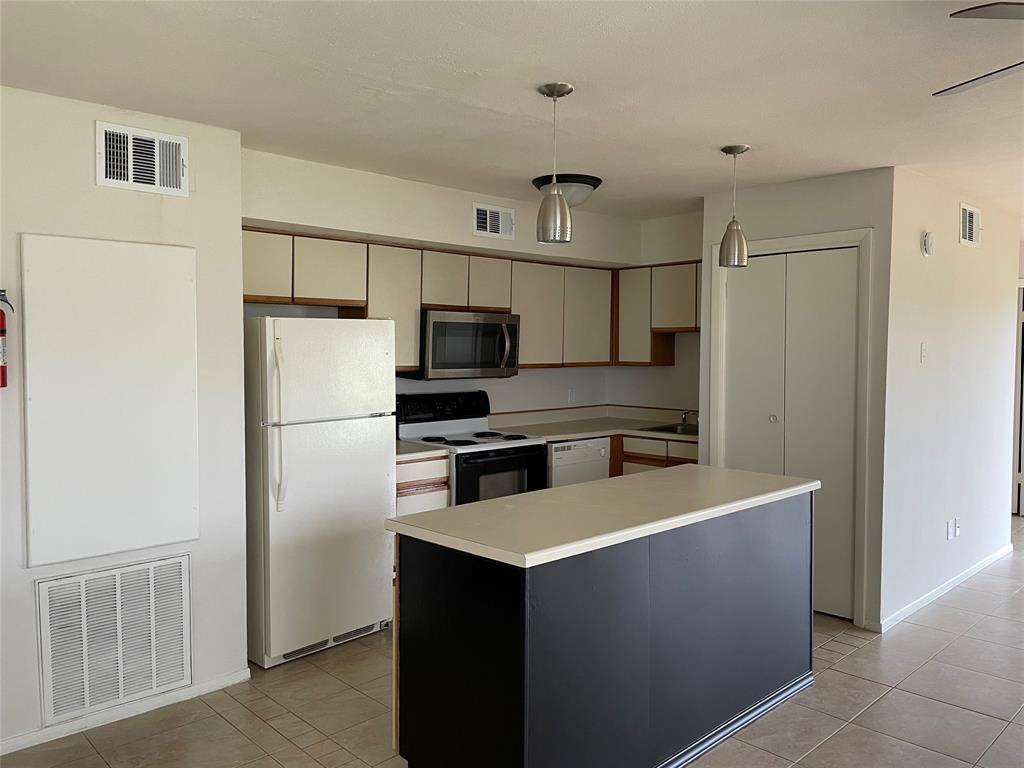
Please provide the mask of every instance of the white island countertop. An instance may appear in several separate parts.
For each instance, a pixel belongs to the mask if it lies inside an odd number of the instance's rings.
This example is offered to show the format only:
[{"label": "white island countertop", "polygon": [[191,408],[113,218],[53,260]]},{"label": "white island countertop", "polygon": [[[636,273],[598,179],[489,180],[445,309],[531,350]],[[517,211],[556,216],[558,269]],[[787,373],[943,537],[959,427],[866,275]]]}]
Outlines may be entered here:
[{"label": "white island countertop", "polygon": [[384,527],[393,532],[519,567],[531,567],[681,527],[817,490],[819,481],[691,464],[510,496],[387,519]]}]

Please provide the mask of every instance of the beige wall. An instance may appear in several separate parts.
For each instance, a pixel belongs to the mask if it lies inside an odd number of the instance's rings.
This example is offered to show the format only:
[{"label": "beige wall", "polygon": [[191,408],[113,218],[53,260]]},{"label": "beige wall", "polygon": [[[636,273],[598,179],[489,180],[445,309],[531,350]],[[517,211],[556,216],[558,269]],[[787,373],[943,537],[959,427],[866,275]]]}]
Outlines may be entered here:
[{"label": "beige wall", "polygon": [[[1016,282],[1019,252],[1018,223],[1014,215],[941,181],[904,168],[895,168],[887,367],[883,541],[882,616],[890,618],[1009,543],[1016,322]],[[959,202],[981,208],[981,247],[958,245]],[[934,232],[937,253],[927,259],[919,252],[921,232]],[[945,520],[960,516],[963,535],[947,542]],[[921,360],[921,343],[925,344],[925,360]]]},{"label": "beige wall", "polygon": [[703,211],[698,210],[671,216],[644,220],[640,224],[642,262],[646,264],[701,259],[702,245]]},{"label": "beige wall", "polygon": [[[246,674],[245,631],[245,566],[242,383],[239,133],[8,88],[0,90],[2,221],[0,281],[20,308],[19,234],[35,233],[192,246],[197,250],[199,449],[205,469],[200,478],[200,539],[191,542],[31,569],[25,567],[22,478],[22,444],[20,313],[11,317],[9,330],[10,386],[0,394],[0,450],[2,454],[2,623],[0,667],[3,743],[41,728],[40,681],[33,581],[37,579],[182,553],[191,554],[193,598],[193,677],[196,687],[217,687]],[[190,198],[180,198],[100,187],[95,184],[95,123],[99,120],[188,136],[193,190]],[[88,317],[77,327],[68,329],[68,344],[89,343]],[[79,499],[80,514],[89,515],[103,505],[103,498]],[[103,349],[97,349],[97,364],[102,364]]]},{"label": "beige wall", "polygon": [[[573,242],[566,245],[543,245],[536,242],[535,223],[539,199],[515,201],[246,149],[242,150],[242,214],[247,224],[283,224],[294,230],[296,224],[312,232],[325,231],[424,246],[457,248],[571,263],[601,262],[626,265],[640,263],[640,221],[604,216],[581,209],[573,210]],[[512,241],[474,236],[472,229],[474,201],[516,209],[516,239]]]},{"label": "beige wall", "polygon": [[[738,190],[738,217],[749,241],[761,240],[868,228],[872,229],[872,273],[870,277],[872,304],[869,314],[867,376],[870,413],[868,419],[869,447],[866,537],[866,560],[864,613],[868,623],[878,623],[881,618],[881,585],[882,489],[886,346],[892,205],[893,168],[883,168]],[[703,222],[704,260],[701,349],[701,412],[707,415],[710,395],[710,344],[713,322],[712,273],[721,268],[711,260],[711,246],[718,243],[731,217],[731,191],[705,197]]]}]

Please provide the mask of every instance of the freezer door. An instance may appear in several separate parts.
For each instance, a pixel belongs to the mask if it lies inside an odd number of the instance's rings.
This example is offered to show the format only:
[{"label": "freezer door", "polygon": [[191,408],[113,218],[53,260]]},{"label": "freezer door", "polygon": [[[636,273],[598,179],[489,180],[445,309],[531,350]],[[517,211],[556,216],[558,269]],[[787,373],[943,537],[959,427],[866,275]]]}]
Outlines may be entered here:
[{"label": "freezer door", "polygon": [[275,657],[391,617],[392,536],[383,529],[384,519],[395,515],[395,422],[392,416],[354,420],[268,427],[264,428],[267,462],[266,536],[264,540],[267,656]]},{"label": "freezer door", "polygon": [[358,417],[374,413],[392,413],[395,409],[395,354],[393,321],[296,318],[266,318],[262,334],[264,369],[263,423],[268,424],[292,423]]}]

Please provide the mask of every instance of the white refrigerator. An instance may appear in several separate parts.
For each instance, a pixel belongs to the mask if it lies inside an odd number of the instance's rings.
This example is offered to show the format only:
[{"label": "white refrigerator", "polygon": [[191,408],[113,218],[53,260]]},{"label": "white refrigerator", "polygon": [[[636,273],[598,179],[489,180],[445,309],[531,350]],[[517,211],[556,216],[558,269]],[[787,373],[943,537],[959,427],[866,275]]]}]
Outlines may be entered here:
[{"label": "white refrigerator", "polygon": [[382,524],[395,514],[395,370],[393,321],[296,318],[249,318],[245,322],[248,633],[248,658],[266,668],[374,630],[392,615],[392,541]]}]

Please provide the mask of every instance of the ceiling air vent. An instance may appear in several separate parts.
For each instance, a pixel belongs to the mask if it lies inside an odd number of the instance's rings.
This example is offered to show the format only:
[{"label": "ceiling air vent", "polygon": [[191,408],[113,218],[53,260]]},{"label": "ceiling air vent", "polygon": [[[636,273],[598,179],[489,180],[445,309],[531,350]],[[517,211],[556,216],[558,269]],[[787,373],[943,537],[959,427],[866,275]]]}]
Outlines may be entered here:
[{"label": "ceiling air vent", "polygon": [[980,243],[980,211],[968,205],[961,203],[960,208],[960,228],[959,243],[978,247]]},{"label": "ceiling air vent", "polygon": [[479,236],[513,240],[515,236],[515,210],[511,209],[478,203],[473,203],[474,217],[474,235]]},{"label": "ceiling air vent", "polygon": [[191,684],[190,580],[188,556],[172,558],[37,582],[39,634],[42,639],[44,724],[50,725],[74,719],[106,708]]},{"label": "ceiling air vent", "polygon": [[96,122],[96,143],[97,151],[96,180],[98,185],[116,187],[179,196],[188,196],[188,138],[106,123]]}]

